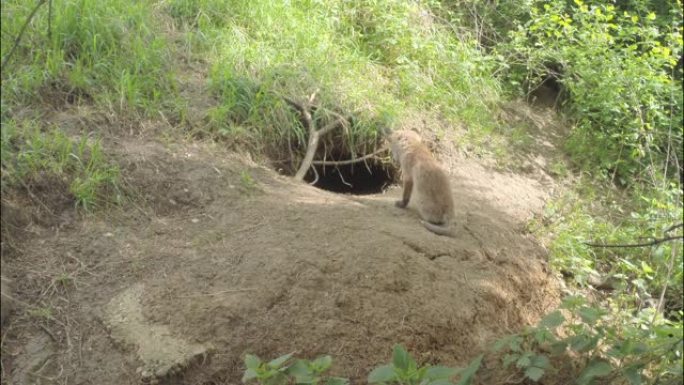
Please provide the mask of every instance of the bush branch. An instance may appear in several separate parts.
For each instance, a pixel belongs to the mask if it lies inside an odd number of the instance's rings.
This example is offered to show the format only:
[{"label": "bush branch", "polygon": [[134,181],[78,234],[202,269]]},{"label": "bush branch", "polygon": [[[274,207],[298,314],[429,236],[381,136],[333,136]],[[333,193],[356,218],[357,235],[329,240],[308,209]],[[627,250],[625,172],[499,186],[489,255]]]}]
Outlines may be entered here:
[{"label": "bush branch", "polygon": [[627,244],[599,244],[595,243],[583,242],[585,245],[592,247],[611,248],[619,248],[642,247],[646,247],[655,245],[673,240],[684,239],[684,235],[680,235],[676,236],[670,236],[662,238],[656,238],[652,241],[643,243]]},{"label": "bush branch", "polygon": [[388,150],[388,149],[384,147],[372,153],[357,158],[353,158],[348,160],[338,161],[313,161],[312,164],[316,165],[329,166],[333,166],[348,165],[364,161],[371,158],[375,157],[379,154]]},{"label": "bush branch", "polygon": [[311,109],[318,90],[315,90],[309,97],[306,103],[301,103],[282,95],[282,97],[287,103],[298,111],[302,117],[303,123],[309,134],[309,136],[306,153],[294,177],[295,179],[300,181],[304,179],[305,175],[314,163],[314,157],[317,151],[321,137],[340,126],[346,127],[348,120],[338,113],[332,112],[337,116],[336,120],[326,125],[321,129],[317,129],[311,113]]},{"label": "bush branch", "polygon": [[36,14],[38,10],[42,5],[46,3],[47,0],[39,0],[35,7],[33,9],[24,23],[19,33],[15,39],[14,43],[8,54],[5,57],[2,62],[0,69],[0,74],[3,72],[7,64],[14,53],[20,42],[27,27],[30,23]]}]

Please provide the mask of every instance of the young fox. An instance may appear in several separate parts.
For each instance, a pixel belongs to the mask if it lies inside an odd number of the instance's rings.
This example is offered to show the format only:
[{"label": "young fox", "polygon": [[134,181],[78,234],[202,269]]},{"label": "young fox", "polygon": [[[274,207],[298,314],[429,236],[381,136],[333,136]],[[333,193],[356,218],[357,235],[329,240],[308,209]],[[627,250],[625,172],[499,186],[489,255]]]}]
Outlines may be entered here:
[{"label": "young fox", "polygon": [[428,148],[423,144],[419,135],[412,131],[403,130],[394,132],[388,137],[394,162],[398,162],[402,171],[403,189],[403,198],[395,203],[397,207],[405,208],[412,197],[419,214],[422,219],[422,224],[429,230],[439,235],[452,235],[451,224],[454,217],[454,204],[448,177],[444,171],[433,157]]}]

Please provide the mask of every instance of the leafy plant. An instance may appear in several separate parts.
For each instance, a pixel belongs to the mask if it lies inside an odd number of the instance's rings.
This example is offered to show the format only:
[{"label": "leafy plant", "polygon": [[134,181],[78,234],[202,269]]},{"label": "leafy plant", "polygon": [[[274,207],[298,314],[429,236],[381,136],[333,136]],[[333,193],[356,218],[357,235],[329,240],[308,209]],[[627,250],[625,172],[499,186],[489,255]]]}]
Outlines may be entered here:
[{"label": "leafy plant", "polygon": [[492,349],[506,352],[502,359],[504,366],[508,367],[513,364],[528,380],[539,381],[546,373],[558,371],[551,362],[567,363],[570,358],[580,370],[575,383],[579,385],[588,385],[598,378],[613,381],[620,379],[634,385],[649,383],[680,383],[682,379],[682,325],[656,316],[653,309],[645,310],[634,316],[588,305],[582,296],[570,296],[564,300],[560,310],[555,310],[543,318],[537,325],[517,334],[498,340]]},{"label": "leafy plant", "polygon": [[471,383],[474,375],[479,368],[483,356],[481,355],[476,358],[470,363],[468,367],[461,369],[442,366],[429,366],[418,367],[417,363],[401,345],[395,345],[393,352],[393,358],[391,363],[377,367],[368,375],[368,382],[372,384],[376,383],[383,384],[418,385],[446,385],[453,384],[450,379],[456,375],[460,375],[460,379],[457,385],[467,385]]},{"label": "leafy plant", "polygon": [[518,9],[508,39],[495,47],[506,71],[509,84],[518,89],[533,90],[543,82],[554,81],[562,85],[568,97],[564,109],[576,124],[566,145],[574,160],[596,176],[607,177],[623,186],[638,183],[659,184],[662,177],[676,177],[681,168],[677,159],[681,160],[683,135],[682,116],[683,99],[681,66],[676,65],[682,54],[682,2],[666,0],[659,5],[646,1],[614,2],[553,0],[549,1],[532,1],[523,16]]},{"label": "leafy plant", "polygon": [[263,362],[257,356],[248,354],[245,358],[246,371],[243,376],[242,381],[246,383],[254,380],[262,385],[307,384],[316,385],[320,384],[329,385],[347,385],[349,381],[345,378],[333,377],[326,377],[323,375],[330,367],[333,359],[329,356],[321,356],[312,361],[301,359],[294,359],[291,353],[279,357],[268,362]]}]

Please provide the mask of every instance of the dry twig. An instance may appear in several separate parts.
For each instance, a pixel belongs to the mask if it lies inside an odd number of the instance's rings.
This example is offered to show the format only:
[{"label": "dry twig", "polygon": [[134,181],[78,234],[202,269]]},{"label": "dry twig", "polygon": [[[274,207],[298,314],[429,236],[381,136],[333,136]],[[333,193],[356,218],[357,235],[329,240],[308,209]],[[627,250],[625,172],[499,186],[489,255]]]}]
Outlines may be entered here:
[{"label": "dry twig", "polygon": [[670,236],[662,238],[656,238],[652,241],[643,243],[627,244],[600,244],[594,243],[584,242],[584,244],[591,247],[612,248],[619,248],[642,247],[646,247],[651,246],[670,241],[680,239],[684,239],[684,235],[679,235],[677,236]]},{"label": "dry twig", "polygon": [[348,165],[364,161],[375,157],[379,154],[389,150],[385,147],[379,149],[372,153],[360,157],[342,161],[313,161],[312,164],[315,165],[331,166]]},{"label": "dry twig", "polygon": [[338,127],[346,127],[349,123],[347,118],[333,111],[328,112],[337,118],[318,130],[311,114],[311,110],[318,90],[314,91],[305,103],[300,103],[283,95],[283,99],[300,113],[305,127],[309,133],[309,138],[306,152],[301,164],[294,177],[297,180],[303,180],[306,174],[313,164],[315,164],[313,159],[318,148],[321,137],[330,132]]}]

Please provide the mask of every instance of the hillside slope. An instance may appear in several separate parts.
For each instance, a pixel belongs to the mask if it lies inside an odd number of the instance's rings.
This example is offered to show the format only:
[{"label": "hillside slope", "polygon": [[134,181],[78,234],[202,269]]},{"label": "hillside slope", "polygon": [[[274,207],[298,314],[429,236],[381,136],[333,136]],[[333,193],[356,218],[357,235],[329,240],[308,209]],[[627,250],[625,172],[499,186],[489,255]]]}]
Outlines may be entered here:
[{"label": "hillside slope", "polygon": [[[7,259],[3,273],[16,278],[16,289],[22,301],[43,303],[49,311],[42,320],[19,313],[14,317],[4,344],[12,359],[3,358],[6,383],[24,383],[35,378],[55,378],[60,383],[122,384],[138,382],[140,377],[160,375],[168,383],[238,383],[242,372],[242,358],[247,351],[267,358],[294,351],[303,358],[329,352],[335,359],[334,372],[362,382],[372,367],[386,361],[392,343],[403,343],[423,361],[465,365],[493,339],[536,321],[558,301],[558,287],[545,268],[544,251],[525,231],[525,219],[542,208],[546,194],[538,182],[524,177],[490,171],[468,159],[454,160],[451,171],[457,206],[457,237],[439,237],[422,228],[414,211],[399,210],[392,203],[400,194],[398,187],[378,195],[354,196],[335,194],[300,184],[245,159],[204,144],[178,144],[165,147],[155,142],[121,141],[115,157],[121,162],[123,176],[147,204],[102,216],[73,217],[65,214],[53,227],[24,223],[16,233],[21,251]],[[144,336],[162,336],[152,342],[139,339]],[[153,343],[155,354],[150,354],[147,343]]]}]

